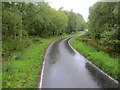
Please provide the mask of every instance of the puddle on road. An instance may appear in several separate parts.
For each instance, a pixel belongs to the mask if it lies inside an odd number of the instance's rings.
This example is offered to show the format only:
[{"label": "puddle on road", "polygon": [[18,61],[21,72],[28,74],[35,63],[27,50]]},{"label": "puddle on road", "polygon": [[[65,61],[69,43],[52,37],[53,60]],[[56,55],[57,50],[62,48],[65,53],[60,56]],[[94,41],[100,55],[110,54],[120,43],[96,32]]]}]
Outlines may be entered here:
[{"label": "puddle on road", "polygon": [[118,88],[118,84],[117,84],[110,79],[104,74],[97,70],[97,68],[95,68],[92,64],[88,63],[87,62],[85,68],[86,66],[86,68],[89,72],[93,79],[93,80],[99,82],[97,83],[100,87],[109,88]]}]

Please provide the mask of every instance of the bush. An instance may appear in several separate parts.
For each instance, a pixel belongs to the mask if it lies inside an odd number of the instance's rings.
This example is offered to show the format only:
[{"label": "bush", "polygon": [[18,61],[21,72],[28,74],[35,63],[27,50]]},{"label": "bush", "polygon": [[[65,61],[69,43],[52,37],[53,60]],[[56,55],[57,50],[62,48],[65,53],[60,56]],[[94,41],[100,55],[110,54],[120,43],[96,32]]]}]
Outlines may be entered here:
[{"label": "bush", "polygon": [[27,37],[26,36],[23,40],[22,38],[22,41],[19,41],[18,37],[17,39],[12,39],[11,37],[7,37],[4,41],[3,39],[2,46],[3,46],[2,49],[3,53],[2,56],[3,54],[3,59],[6,57],[13,55],[12,54],[17,52],[23,50],[23,48],[25,48],[31,45],[32,41],[33,40],[31,40]]},{"label": "bush", "polygon": [[41,42],[41,39],[37,37],[35,37],[34,39],[33,37],[33,42],[36,43],[37,42]]}]

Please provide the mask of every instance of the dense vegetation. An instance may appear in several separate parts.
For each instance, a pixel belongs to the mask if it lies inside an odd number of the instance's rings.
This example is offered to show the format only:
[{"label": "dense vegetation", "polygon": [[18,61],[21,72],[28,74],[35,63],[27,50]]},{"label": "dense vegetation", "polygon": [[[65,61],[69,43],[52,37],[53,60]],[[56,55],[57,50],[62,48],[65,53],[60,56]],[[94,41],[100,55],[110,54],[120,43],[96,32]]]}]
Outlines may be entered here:
[{"label": "dense vegetation", "polygon": [[24,47],[26,47],[30,45],[29,35],[30,36],[38,36],[43,38],[53,36],[61,35],[65,33],[69,33],[68,34],[81,30],[84,30],[85,28],[85,22],[81,15],[79,14],[77,14],[72,11],[63,11],[62,9],[56,10],[52,8],[47,4],[43,2],[32,4],[34,3],[22,3],[24,2],[18,3],[14,3],[6,2],[2,4],[2,24],[3,30],[2,34],[3,38],[3,57],[9,56],[13,51],[15,52],[20,50]]},{"label": "dense vegetation", "polygon": [[107,50],[111,51],[112,52],[116,53],[120,52],[120,32],[119,28],[120,30],[119,22],[118,22],[120,19],[119,17],[118,19],[119,14],[118,16],[118,9],[119,3],[117,2],[103,2],[105,3],[101,2],[99,2],[95,3],[91,8],[90,6],[89,12],[90,12],[88,24],[89,33],[90,37],[98,41],[101,45],[106,46]]},{"label": "dense vegetation", "polygon": [[81,31],[82,29],[82,32],[85,28],[85,22],[83,18],[80,14],[75,14],[74,12],[70,11],[65,11],[65,12],[69,19],[68,22],[67,33],[70,34],[72,32]]},{"label": "dense vegetation", "polygon": [[2,77],[3,83],[3,88],[22,88],[20,87],[27,88],[35,88],[37,84],[37,81],[40,70],[40,66],[42,63],[42,57],[47,46],[50,42],[63,36],[67,36],[67,34],[75,33],[75,32],[86,29],[85,28],[85,22],[81,15],[77,14],[72,11],[65,11],[61,9],[57,10],[56,10],[52,8],[47,4],[43,2],[37,3],[28,3],[20,2],[22,3],[8,2],[3,2],[2,5],[2,40],[3,40],[2,45],[2,49],[3,65],[2,72],[3,79]]}]

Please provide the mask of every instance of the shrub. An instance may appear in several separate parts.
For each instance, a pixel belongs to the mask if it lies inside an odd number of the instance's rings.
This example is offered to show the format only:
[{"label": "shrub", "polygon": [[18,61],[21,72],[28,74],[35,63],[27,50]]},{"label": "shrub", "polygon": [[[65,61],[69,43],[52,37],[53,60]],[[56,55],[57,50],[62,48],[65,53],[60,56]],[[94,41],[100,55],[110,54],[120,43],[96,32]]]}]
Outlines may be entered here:
[{"label": "shrub", "polygon": [[10,38],[12,37],[7,37],[7,38],[3,40],[2,44],[3,48],[2,46],[3,55],[2,53],[3,58],[4,60],[4,58],[12,55],[12,54],[17,52],[23,50],[23,48],[25,48],[31,45],[32,41],[33,40],[31,40],[27,37],[23,37],[25,38],[21,40],[23,41],[19,41],[19,38],[15,39]]}]

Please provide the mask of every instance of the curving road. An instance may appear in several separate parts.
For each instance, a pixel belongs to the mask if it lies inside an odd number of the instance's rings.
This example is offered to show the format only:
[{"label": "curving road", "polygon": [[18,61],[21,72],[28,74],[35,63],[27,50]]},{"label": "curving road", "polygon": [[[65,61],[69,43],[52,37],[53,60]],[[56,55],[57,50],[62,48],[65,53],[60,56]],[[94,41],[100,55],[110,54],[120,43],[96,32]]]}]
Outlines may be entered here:
[{"label": "curving road", "polygon": [[116,80],[113,79],[106,74],[93,64],[83,56],[73,49],[70,45],[68,41],[73,37],[69,37],[71,38],[65,38],[54,41],[48,48],[45,54],[42,71],[41,76],[40,85],[39,83],[39,88],[117,88],[118,85]]}]

